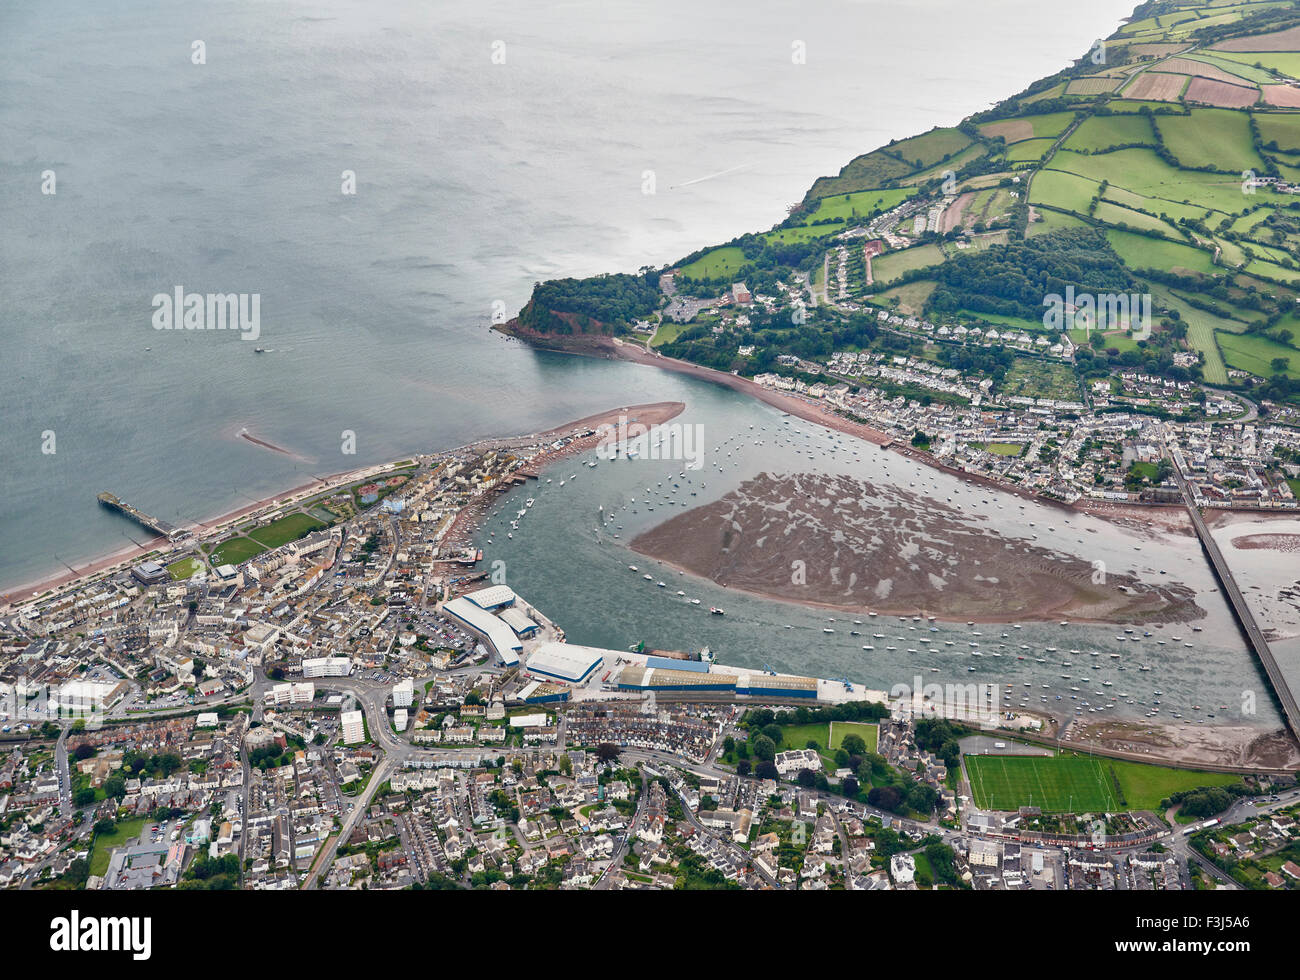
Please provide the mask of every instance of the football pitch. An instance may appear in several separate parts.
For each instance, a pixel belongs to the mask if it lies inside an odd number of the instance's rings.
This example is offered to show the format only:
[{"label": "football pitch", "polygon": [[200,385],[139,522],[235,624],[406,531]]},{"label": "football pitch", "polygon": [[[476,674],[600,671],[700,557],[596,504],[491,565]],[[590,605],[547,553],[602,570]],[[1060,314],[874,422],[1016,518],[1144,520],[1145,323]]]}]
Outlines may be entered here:
[{"label": "football pitch", "polygon": [[1079,756],[1060,756],[1054,757],[973,755],[965,758],[965,765],[977,806],[986,809],[1009,811],[1022,806],[1035,806],[1046,812],[1076,812],[1115,811],[1122,810],[1108,766],[1096,758]]}]

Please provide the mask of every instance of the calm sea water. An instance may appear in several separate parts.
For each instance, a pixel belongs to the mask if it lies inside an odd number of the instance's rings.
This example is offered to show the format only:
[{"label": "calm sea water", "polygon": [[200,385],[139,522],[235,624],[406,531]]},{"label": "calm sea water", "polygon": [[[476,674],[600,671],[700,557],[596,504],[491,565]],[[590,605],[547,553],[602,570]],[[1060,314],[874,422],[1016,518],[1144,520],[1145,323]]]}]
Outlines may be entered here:
[{"label": "calm sea water", "polygon": [[[503,3],[346,0],[204,2],[11,0],[0,9],[0,261],[5,293],[0,308],[0,417],[0,588],[124,547],[140,531],[94,505],[104,488],[169,521],[199,520],[322,474],[493,434],[531,430],[630,401],[696,397],[700,387],[651,369],[535,353],[487,332],[494,302],[513,314],[536,280],[669,262],[702,245],[773,224],[816,177],[887,140],[953,121],[1059,67],[1128,14],[1131,1],[925,0],[891,3]],[[151,298],[181,285],[190,292],[260,293],[263,356],[233,333],[164,333],[151,328]],[[280,456],[235,438],[243,427],[301,457]],[[343,430],[356,433],[356,455],[341,454]],[[356,173],[356,194],[341,194],[343,170]],[[56,194],[41,194],[43,172],[54,171]],[[793,42],[805,42],[806,64],[792,64]],[[192,64],[194,41],[203,41],[206,64]],[[642,194],[645,171],[654,171],[656,194]]]},{"label": "calm sea water", "polygon": [[[701,384],[687,393],[688,409],[672,424],[692,428],[668,445],[688,447],[703,466],[693,470],[683,461],[653,457],[666,454],[656,436],[638,441],[634,460],[601,461],[595,453],[555,463],[538,480],[510,492],[494,507],[477,534],[485,555],[484,567],[561,623],[572,642],[620,650],[642,642],[653,648],[696,651],[707,644],[721,663],[842,678],[880,690],[940,683],[1011,685],[1009,705],[1097,719],[1142,718],[1159,704],[1159,721],[1274,727],[1279,721],[1265,684],[1193,536],[1137,536],[1110,523],[975,486],[892,453],[791,417],[757,401],[736,401],[725,389]],[[879,487],[892,486],[953,504],[973,527],[1001,536],[1009,546],[1031,544],[1085,560],[1148,583],[1188,585],[1207,616],[1193,622],[1146,626],[1028,623],[1002,625],[901,621],[898,617],[815,609],[740,594],[637,554],[627,545],[636,535],[689,508],[713,500],[762,473],[840,473]],[[943,569],[924,547],[914,561]],[[1113,699],[1116,707],[1097,714],[1088,710]],[[709,615],[711,605],[725,609],[722,618]],[[1243,713],[1243,691],[1255,694]]]}]

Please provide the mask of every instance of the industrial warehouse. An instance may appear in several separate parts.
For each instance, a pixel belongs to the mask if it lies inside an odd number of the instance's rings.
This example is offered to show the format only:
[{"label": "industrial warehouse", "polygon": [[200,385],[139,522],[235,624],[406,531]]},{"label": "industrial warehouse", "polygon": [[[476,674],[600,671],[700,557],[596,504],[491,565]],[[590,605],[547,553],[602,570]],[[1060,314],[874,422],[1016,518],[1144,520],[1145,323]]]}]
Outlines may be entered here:
[{"label": "industrial warehouse", "polygon": [[842,682],[715,664],[708,653],[697,656],[674,652],[643,653],[595,648],[565,642],[563,631],[506,585],[494,585],[445,601],[440,611],[481,638],[483,651],[506,667],[519,667],[527,679],[519,694],[521,700],[579,700],[616,691],[630,694],[687,692],[724,698],[755,697],[835,703],[863,700],[884,701],[884,692],[864,690]]}]

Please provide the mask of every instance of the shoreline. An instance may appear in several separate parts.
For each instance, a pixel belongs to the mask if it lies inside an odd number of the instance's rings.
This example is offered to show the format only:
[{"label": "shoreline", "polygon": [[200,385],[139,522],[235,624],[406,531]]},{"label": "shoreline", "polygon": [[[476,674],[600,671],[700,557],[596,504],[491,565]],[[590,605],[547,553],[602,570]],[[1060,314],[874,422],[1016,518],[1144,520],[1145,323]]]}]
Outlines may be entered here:
[{"label": "shoreline", "polygon": [[[141,546],[134,545],[90,559],[82,566],[7,588],[0,595],[0,608],[18,605],[136,561],[166,548],[168,538],[156,535]],[[632,412],[649,413],[656,417],[664,413],[664,418],[651,424],[661,424],[686,410],[682,402],[659,402],[617,407],[541,431],[505,437],[488,437],[444,450],[413,453],[409,456],[448,454],[483,448],[494,448],[494,444],[529,443],[558,438],[579,427],[594,427]],[[250,504],[216,514],[197,523],[197,528],[208,535],[220,531],[248,515],[272,506],[283,506],[297,497],[322,493],[339,483],[346,483],[385,471],[403,460],[391,460],[328,475],[276,493]],[[553,459],[562,458],[572,445],[601,438],[598,434],[575,442],[554,453]],[[461,520],[459,516],[449,532],[449,537]]]}]

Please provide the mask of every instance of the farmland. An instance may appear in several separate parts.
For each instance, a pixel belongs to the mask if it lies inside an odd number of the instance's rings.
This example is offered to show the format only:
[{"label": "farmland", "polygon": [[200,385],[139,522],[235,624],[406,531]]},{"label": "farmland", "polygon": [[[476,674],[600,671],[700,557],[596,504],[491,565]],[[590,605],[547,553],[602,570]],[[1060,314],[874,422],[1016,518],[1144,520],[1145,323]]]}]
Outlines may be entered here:
[{"label": "farmland", "polygon": [[1289,365],[1283,374],[1293,379],[1300,378],[1300,351],[1258,334],[1237,334],[1218,331],[1216,337],[1224,359],[1229,366],[1266,378],[1273,376],[1275,372],[1270,363],[1276,358],[1284,358]]}]

